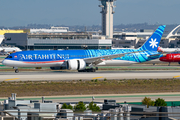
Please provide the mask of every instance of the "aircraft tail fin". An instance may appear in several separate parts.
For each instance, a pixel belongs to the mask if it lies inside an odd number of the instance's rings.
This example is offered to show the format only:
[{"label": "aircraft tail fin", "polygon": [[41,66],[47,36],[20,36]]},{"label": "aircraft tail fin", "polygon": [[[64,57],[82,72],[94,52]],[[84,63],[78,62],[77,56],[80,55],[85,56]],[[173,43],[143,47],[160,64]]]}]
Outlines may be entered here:
[{"label": "aircraft tail fin", "polygon": [[159,26],[158,28],[152,35],[139,49],[139,50],[144,51],[157,51],[158,49],[159,44],[161,40],[161,38],[163,34],[164,30],[166,26],[167,25],[161,25],[163,26]]}]

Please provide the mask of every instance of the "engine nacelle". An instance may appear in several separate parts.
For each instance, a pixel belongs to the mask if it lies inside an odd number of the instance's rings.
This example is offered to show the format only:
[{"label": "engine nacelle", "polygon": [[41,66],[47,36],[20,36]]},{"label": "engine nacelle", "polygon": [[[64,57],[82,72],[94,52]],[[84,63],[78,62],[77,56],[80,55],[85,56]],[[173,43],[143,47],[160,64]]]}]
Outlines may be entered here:
[{"label": "engine nacelle", "polygon": [[86,62],[84,60],[80,59],[75,59],[71,60],[68,60],[67,63],[67,69],[70,70],[82,70],[86,69]]}]

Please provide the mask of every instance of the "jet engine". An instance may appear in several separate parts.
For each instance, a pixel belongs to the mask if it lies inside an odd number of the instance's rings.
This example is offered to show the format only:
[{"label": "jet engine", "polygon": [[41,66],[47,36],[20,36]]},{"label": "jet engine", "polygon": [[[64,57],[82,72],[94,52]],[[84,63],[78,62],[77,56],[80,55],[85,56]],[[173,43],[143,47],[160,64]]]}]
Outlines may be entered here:
[{"label": "jet engine", "polygon": [[86,68],[86,62],[84,60],[80,59],[75,59],[71,60],[68,60],[67,63],[67,69],[72,70],[85,70]]}]

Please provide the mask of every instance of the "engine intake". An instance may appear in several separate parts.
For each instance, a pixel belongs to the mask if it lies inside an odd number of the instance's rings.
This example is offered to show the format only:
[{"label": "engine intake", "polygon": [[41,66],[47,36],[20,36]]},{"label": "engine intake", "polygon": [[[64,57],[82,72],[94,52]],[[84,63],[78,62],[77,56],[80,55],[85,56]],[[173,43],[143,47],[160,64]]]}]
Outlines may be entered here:
[{"label": "engine intake", "polygon": [[86,69],[86,62],[82,59],[74,59],[72,60],[68,60],[67,63],[67,69],[70,70],[82,70]]}]

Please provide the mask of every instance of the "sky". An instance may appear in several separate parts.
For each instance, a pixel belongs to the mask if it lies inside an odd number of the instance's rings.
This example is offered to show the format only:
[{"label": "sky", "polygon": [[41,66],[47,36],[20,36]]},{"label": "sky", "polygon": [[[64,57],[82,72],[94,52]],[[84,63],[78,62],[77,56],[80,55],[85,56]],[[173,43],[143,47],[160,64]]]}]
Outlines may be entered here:
[{"label": "sky", "polygon": [[[66,25],[70,26],[75,25],[82,25],[86,26],[97,25],[101,25],[101,13],[100,15],[101,8],[99,8],[100,2],[99,0],[0,0],[0,26],[10,27],[17,26],[26,26],[29,24],[43,24],[62,25]],[[117,0],[116,5],[114,17],[114,25],[125,24],[147,23],[150,24],[180,24],[180,7],[179,9],[180,4],[180,0]]]}]

